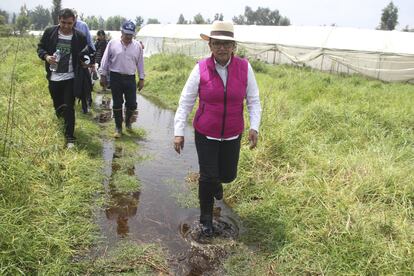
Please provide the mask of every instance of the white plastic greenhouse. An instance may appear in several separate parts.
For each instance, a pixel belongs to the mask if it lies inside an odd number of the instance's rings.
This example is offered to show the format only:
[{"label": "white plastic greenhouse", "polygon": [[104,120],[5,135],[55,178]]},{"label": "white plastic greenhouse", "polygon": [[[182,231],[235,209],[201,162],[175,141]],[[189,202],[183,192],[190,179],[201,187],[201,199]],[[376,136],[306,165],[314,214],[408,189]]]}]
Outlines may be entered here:
[{"label": "white plastic greenhouse", "polygon": [[[310,67],[325,71],[350,74],[357,73],[386,81],[405,81],[414,82],[414,33],[394,31],[385,31],[336,27],[309,27],[287,26],[257,26],[235,25],[235,38],[239,41],[237,46],[245,49],[247,56],[274,64],[287,63]],[[200,38],[199,33],[209,33],[211,25],[203,25],[151,24],[143,27],[136,36],[145,44],[145,55],[149,56],[158,53],[180,53],[199,58],[208,56],[210,52],[207,43]]]}]

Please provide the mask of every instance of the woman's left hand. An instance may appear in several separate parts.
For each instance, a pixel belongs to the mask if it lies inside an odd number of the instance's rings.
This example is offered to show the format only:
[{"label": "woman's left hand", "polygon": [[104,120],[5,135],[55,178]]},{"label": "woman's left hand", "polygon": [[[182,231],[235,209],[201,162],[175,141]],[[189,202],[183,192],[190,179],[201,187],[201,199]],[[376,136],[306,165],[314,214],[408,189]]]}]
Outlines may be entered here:
[{"label": "woman's left hand", "polygon": [[250,143],[250,149],[252,149],[256,147],[257,146],[258,136],[258,132],[256,130],[250,129],[249,132],[248,139]]},{"label": "woman's left hand", "polygon": [[184,136],[175,136],[174,139],[174,148],[177,153],[180,154],[184,147]]}]

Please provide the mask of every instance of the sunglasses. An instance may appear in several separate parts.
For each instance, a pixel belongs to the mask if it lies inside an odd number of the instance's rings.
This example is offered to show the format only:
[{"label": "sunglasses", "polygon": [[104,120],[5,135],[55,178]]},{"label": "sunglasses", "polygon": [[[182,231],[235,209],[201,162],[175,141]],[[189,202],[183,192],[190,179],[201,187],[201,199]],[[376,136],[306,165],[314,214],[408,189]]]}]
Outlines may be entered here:
[{"label": "sunglasses", "polygon": [[215,49],[220,49],[222,47],[226,49],[230,49],[230,48],[234,47],[235,43],[232,41],[213,41],[212,43],[211,41],[211,46]]}]

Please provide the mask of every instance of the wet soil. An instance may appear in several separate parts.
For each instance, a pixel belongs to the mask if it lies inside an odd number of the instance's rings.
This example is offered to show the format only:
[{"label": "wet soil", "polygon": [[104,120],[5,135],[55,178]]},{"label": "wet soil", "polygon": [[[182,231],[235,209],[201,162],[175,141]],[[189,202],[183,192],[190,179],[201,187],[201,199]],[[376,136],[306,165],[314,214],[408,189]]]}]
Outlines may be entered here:
[{"label": "wet soil", "polygon": [[[187,179],[196,177],[198,170],[198,166],[192,127],[188,125],[185,131],[185,144],[184,151],[180,156],[175,152],[172,145],[174,112],[161,108],[138,94],[138,111],[134,118],[133,127],[145,129],[146,135],[145,140],[139,141],[140,149],[139,154],[148,157],[128,169],[128,174],[135,175],[141,186],[139,190],[126,193],[116,191],[110,177],[119,169],[119,159],[123,158],[122,150],[113,139],[104,141],[103,155],[106,163],[104,171],[107,177],[104,184],[108,199],[105,206],[98,215],[98,222],[107,247],[115,246],[116,242],[125,239],[138,242],[159,244],[168,251],[172,274],[179,275],[223,275],[222,264],[227,255],[228,250],[234,243],[240,233],[239,220],[229,207],[222,201],[217,201],[215,205],[214,222],[215,233],[213,238],[206,238],[201,235],[198,221],[199,212],[198,208],[185,208],[178,204],[177,199],[174,194],[181,193],[185,195],[190,193]],[[111,109],[110,94],[98,94],[95,99],[96,108],[99,112],[96,118],[96,122],[103,123],[111,121]]]}]

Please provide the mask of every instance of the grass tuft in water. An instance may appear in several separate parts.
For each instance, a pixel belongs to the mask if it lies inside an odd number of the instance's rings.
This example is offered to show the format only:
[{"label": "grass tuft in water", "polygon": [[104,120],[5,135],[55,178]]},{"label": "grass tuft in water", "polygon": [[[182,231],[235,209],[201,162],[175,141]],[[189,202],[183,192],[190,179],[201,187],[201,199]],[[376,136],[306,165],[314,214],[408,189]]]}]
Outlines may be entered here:
[{"label": "grass tuft in water", "polygon": [[156,273],[159,275],[168,275],[170,274],[168,266],[166,262],[165,253],[161,248],[151,244],[143,244],[139,245],[132,241],[123,241],[118,243],[118,245],[104,256],[96,260],[91,267],[87,269],[86,274],[91,275],[153,275]]},{"label": "grass tuft in water", "polygon": [[176,181],[167,181],[167,183],[174,186],[175,190],[173,193],[173,195],[176,199],[180,207],[187,208],[199,208],[198,189],[198,177],[199,177],[198,173],[193,172],[189,172],[185,180],[185,185]]}]

